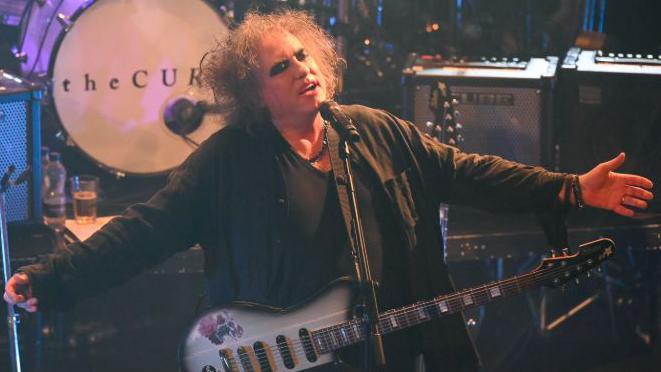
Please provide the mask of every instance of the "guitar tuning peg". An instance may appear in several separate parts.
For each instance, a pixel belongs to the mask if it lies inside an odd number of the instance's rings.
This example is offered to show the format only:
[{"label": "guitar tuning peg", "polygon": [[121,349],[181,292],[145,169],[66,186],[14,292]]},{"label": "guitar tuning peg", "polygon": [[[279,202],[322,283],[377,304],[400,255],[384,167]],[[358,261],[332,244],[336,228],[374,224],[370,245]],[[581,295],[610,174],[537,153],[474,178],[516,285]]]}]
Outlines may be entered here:
[{"label": "guitar tuning peg", "polygon": [[446,130],[448,133],[452,133],[456,130],[451,126],[449,128],[448,126]]},{"label": "guitar tuning peg", "polygon": [[443,129],[441,126],[435,126],[434,129],[435,132],[440,133],[444,130]]},{"label": "guitar tuning peg", "polygon": [[452,115],[448,113],[448,115],[447,113],[444,117],[444,119],[447,123],[447,121],[451,121],[453,119]]},{"label": "guitar tuning peg", "polygon": [[445,101],[443,105],[444,109],[446,109],[446,110],[450,108],[450,106],[449,102]]},{"label": "guitar tuning peg", "polygon": [[575,282],[577,285],[580,284],[580,281],[578,277],[576,277],[575,280]]},{"label": "guitar tuning peg", "polygon": [[459,104],[458,100],[455,98],[453,98],[452,101],[452,105],[455,106]]},{"label": "guitar tuning peg", "polygon": [[460,134],[459,133],[456,137],[458,142],[464,142],[464,137]]},{"label": "guitar tuning peg", "polygon": [[427,121],[425,124],[425,128],[430,129],[432,129],[434,127],[434,123],[430,121]]},{"label": "guitar tuning peg", "polygon": [[592,273],[589,269],[589,271],[587,271],[586,275],[589,279],[590,278]]},{"label": "guitar tuning peg", "polygon": [[458,110],[454,110],[453,112],[453,116],[456,117],[457,117],[461,116],[461,112]]},{"label": "guitar tuning peg", "polygon": [[463,124],[459,123],[456,123],[455,126],[455,128],[459,130],[462,129],[463,129]]},{"label": "guitar tuning peg", "polygon": [[448,142],[449,145],[456,146],[456,141],[453,139],[449,139]]}]

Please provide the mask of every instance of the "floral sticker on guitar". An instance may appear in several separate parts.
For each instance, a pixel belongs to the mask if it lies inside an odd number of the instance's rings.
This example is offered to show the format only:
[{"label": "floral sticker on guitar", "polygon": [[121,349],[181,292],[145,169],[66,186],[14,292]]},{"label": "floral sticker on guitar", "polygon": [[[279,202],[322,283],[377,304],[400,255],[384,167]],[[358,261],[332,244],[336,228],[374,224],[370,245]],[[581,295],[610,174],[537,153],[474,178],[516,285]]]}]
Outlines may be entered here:
[{"label": "floral sticker on guitar", "polygon": [[209,315],[200,320],[198,327],[199,334],[209,339],[213,344],[221,345],[225,342],[225,337],[229,337],[236,341],[243,335],[243,328],[234,321],[228,312],[222,311],[219,313]]}]

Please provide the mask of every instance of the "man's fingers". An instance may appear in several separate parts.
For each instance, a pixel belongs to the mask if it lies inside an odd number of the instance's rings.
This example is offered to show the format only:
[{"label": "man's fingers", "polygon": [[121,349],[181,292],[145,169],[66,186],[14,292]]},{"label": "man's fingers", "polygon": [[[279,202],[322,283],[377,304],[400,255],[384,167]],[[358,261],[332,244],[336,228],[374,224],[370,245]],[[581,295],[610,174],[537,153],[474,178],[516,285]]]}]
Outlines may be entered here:
[{"label": "man's fingers", "polygon": [[17,304],[25,302],[30,295],[29,281],[29,277],[24,273],[19,273],[12,276],[8,281],[5,287],[5,292],[3,296],[4,300],[9,303],[13,304]]},{"label": "man's fingers", "polygon": [[623,216],[630,217],[634,215],[634,211],[630,209],[625,207],[620,204],[613,210],[616,213]]},{"label": "man's fingers", "polygon": [[631,186],[625,191],[625,195],[632,196],[639,199],[646,200],[650,200],[655,196],[651,192],[644,189],[637,187]]},{"label": "man's fingers", "polygon": [[38,309],[38,302],[39,302],[37,298],[31,298],[26,301],[24,296],[20,295],[13,295],[9,292],[5,292],[3,296],[4,300],[9,304],[14,305],[23,309],[29,312],[36,312]]},{"label": "man's fingers", "polygon": [[601,167],[605,168],[610,171],[612,171],[620,167],[623,163],[625,159],[625,153],[621,152],[619,155],[614,158],[610,160],[600,164]]},{"label": "man's fingers", "polygon": [[30,305],[26,302],[22,302],[24,303],[17,304],[15,305],[29,312],[35,312],[37,311],[37,307],[35,303],[35,305]]},{"label": "man's fingers", "polygon": [[635,198],[631,196],[623,196],[621,200],[621,204],[628,206],[631,206],[640,209],[645,209],[647,208],[647,204],[648,203],[643,200]]},{"label": "man's fingers", "polygon": [[4,300],[8,303],[13,304],[13,305],[21,303],[25,301],[25,297],[9,291],[6,291],[3,296]]},{"label": "man's fingers", "polygon": [[10,282],[11,284],[12,280],[17,284],[22,284],[20,285],[28,284],[29,282],[29,278],[27,274],[23,273],[19,273],[12,276],[12,277],[9,282]]},{"label": "man's fingers", "polygon": [[618,174],[616,175],[623,177],[624,183],[630,186],[639,187],[645,189],[653,189],[653,183],[650,179],[640,176],[629,174]]}]

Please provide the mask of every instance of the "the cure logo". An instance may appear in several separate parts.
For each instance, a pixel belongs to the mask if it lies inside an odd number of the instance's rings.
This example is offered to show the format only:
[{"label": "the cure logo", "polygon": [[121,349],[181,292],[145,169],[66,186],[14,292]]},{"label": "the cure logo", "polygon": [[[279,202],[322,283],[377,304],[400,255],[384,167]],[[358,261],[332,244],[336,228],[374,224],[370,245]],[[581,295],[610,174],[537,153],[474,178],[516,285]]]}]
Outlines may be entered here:
[{"label": "the cure logo", "polygon": [[151,71],[146,69],[137,69],[125,76],[117,77],[103,78],[90,73],[84,73],[80,78],[76,79],[65,78],[61,80],[61,90],[66,93],[73,92],[93,92],[104,89],[115,90],[131,88],[132,89],[142,89],[146,88],[151,84],[158,84],[164,87],[172,87],[176,85],[178,81],[184,81],[190,86],[194,85],[199,86],[201,85],[199,68],[191,68],[188,70],[180,70],[175,67]]}]

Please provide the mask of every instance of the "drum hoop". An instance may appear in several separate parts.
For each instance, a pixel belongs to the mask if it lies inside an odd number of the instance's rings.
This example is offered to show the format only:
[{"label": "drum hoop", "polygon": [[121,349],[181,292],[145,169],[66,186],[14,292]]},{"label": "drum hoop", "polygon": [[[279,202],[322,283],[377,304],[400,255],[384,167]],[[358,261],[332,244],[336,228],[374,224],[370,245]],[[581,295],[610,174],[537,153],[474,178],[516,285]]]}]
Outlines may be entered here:
[{"label": "drum hoop", "polygon": [[[78,152],[83,154],[85,158],[89,160],[94,164],[105,171],[120,177],[130,176],[131,177],[142,177],[147,178],[166,175],[176,168],[177,166],[161,171],[144,173],[146,172],[135,173],[123,170],[110,166],[95,158],[80,147],[69,133],[61,118],[54,100],[54,84],[48,84],[49,90],[49,100],[52,104],[52,109],[57,120],[57,125],[63,130],[68,142],[73,143]],[[77,19],[91,6],[105,0],[93,0],[80,5],[70,18],[72,25],[68,28],[63,28],[54,42],[49,61],[48,74],[48,79],[52,81],[54,66],[62,44],[68,32],[75,27]],[[224,26],[229,28],[225,18],[215,6],[209,0],[198,0],[208,5]]]}]

